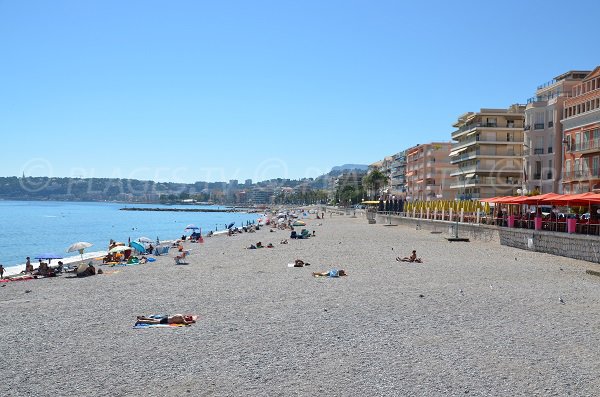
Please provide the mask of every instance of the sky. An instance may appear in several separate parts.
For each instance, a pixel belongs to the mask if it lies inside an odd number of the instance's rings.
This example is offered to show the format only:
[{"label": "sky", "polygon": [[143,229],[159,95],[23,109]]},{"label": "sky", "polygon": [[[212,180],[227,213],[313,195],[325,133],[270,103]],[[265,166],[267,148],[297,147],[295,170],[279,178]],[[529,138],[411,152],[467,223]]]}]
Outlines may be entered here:
[{"label": "sky", "polygon": [[596,2],[584,0],[570,5],[561,1],[372,1],[340,0],[216,1],[0,0],[0,176],[100,177],[129,178],[167,182],[226,181],[231,180],[315,177],[345,163],[369,164],[422,142],[449,141],[453,124],[461,114],[483,108],[505,108],[533,96],[537,86],[568,70],[591,70],[600,64],[594,18],[600,10]]}]

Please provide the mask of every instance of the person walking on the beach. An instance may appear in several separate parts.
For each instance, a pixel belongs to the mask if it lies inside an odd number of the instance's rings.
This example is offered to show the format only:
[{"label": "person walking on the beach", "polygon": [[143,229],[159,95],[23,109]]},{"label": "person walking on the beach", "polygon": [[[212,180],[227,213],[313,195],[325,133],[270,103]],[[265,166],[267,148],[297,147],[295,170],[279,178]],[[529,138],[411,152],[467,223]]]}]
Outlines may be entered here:
[{"label": "person walking on the beach", "polygon": [[4,268],[2,264],[0,264],[0,279],[3,279]]}]

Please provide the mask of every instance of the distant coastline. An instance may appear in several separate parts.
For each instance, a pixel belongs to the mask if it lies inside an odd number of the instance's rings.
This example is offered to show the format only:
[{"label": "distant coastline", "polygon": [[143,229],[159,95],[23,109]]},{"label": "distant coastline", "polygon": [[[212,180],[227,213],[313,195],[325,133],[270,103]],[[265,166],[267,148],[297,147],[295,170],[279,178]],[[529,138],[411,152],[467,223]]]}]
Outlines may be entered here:
[{"label": "distant coastline", "polygon": [[153,211],[176,212],[226,212],[224,213],[238,212],[253,213],[258,211],[254,209],[244,208],[228,208],[218,209],[196,208],[151,208],[129,207],[124,207],[119,210],[126,211]]}]

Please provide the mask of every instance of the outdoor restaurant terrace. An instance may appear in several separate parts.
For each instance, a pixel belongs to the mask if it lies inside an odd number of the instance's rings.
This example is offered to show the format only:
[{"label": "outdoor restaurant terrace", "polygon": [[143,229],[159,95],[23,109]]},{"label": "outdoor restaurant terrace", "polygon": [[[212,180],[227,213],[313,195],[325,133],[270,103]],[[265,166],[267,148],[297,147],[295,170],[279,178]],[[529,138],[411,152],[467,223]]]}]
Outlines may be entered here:
[{"label": "outdoor restaurant terrace", "polygon": [[401,206],[381,200],[376,208],[379,213],[431,220],[493,225],[510,228],[516,228],[591,235],[600,235],[600,194],[588,192],[579,194],[558,194],[552,193],[530,196],[511,196],[495,197],[476,201],[468,200],[461,201],[449,200],[420,201],[406,202]]}]

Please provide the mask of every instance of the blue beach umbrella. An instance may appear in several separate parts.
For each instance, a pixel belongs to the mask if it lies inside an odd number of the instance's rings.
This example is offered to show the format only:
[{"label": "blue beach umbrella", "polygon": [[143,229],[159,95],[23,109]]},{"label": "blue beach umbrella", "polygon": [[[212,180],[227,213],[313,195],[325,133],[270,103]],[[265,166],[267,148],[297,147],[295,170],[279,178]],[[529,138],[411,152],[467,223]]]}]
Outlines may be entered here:
[{"label": "blue beach umbrella", "polygon": [[131,242],[130,245],[131,247],[140,253],[145,253],[146,251],[145,247],[141,244],[137,242],[133,241],[135,242]]}]

